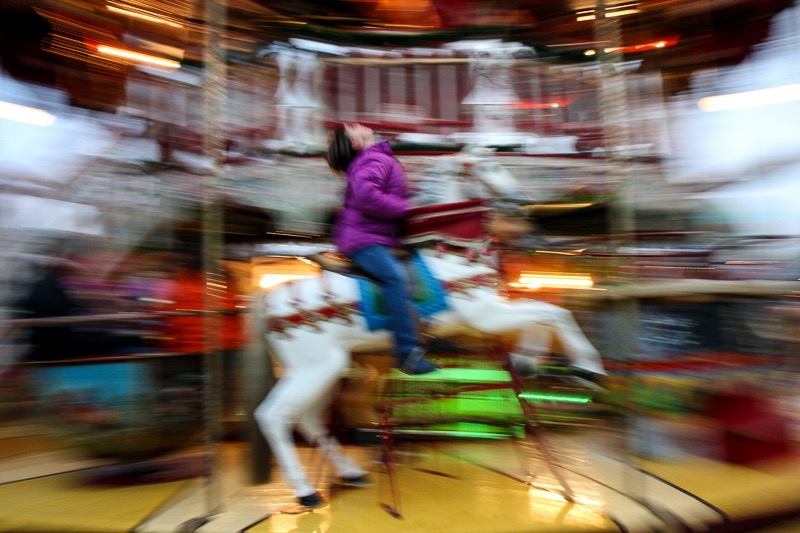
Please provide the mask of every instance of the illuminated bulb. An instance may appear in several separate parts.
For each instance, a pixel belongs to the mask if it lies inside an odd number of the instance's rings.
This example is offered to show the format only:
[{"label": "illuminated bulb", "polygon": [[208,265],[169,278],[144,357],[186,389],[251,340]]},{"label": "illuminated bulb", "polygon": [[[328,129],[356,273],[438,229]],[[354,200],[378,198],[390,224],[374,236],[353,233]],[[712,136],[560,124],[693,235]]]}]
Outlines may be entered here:
[{"label": "illuminated bulb", "polygon": [[584,55],[588,56],[592,56],[596,55],[596,51],[592,49],[590,50],[586,50],[584,53]]},{"label": "illuminated bulb", "polygon": [[800,84],[792,84],[770,88],[723,95],[702,98],[698,102],[698,106],[702,111],[711,112],[727,110],[740,109],[794,101],[800,100]]},{"label": "illuminated bulb", "polygon": [[590,288],[594,285],[591,277],[587,275],[571,275],[541,274],[522,272],[518,282],[509,284],[514,287],[534,290],[545,287],[560,288]]},{"label": "illuminated bulb", "polygon": [[52,125],[57,120],[55,116],[43,110],[11,103],[0,101],[0,118],[13,121],[25,123],[38,126],[47,127]]},{"label": "illuminated bulb", "polygon": [[[639,12],[638,8],[627,8],[629,9],[607,10],[605,12],[605,17],[608,18],[618,17],[628,15],[635,14]],[[586,14],[591,12],[589,11],[580,11],[575,21],[586,21],[595,20],[595,14]]]}]

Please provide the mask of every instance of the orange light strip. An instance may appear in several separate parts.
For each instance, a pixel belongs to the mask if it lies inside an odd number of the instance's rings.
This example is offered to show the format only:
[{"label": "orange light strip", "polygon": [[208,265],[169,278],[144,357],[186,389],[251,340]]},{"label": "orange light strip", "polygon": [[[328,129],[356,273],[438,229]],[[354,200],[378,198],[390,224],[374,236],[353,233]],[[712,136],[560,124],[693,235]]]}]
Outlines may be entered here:
[{"label": "orange light strip", "polygon": [[627,53],[632,53],[648,51],[670,47],[676,45],[678,41],[676,37],[672,37],[656,41],[641,44],[619,47],[605,48],[604,52],[608,53],[612,52]]},{"label": "orange light strip", "polygon": [[146,14],[106,5],[106,8],[110,11],[132,17],[137,18],[151,22],[179,28],[183,27],[182,25],[153,15],[148,15]]},{"label": "orange light strip", "polygon": [[119,48],[112,47],[104,45],[100,45],[96,47],[99,53],[143,63],[159,66],[166,68],[175,69],[180,68],[180,63],[176,61],[131,51]]},{"label": "orange light strip", "polygon": [[[609,18],[622,16],[639,13],[639,10],[635,8],[627,9],[615,11],[605,11],[605,17]],[[588,14],[584,15],[579,15],[576,19],[577,22],[584,21],[595,20],[596,16],[593,14]]]},{"label": "orange light strip", "polygon": [[566,104],[556,102],[546,103],[524,102],[509,104],[509,107],[516,109],[549,109],[565,107]]},{"label": "orange light strip", "polygon": [[542,288],[590,288],[594,285],[590,276],[582,274],[543,274],[531,272],[520,272],[519,281],[508,284],[513,287],[534,290]]}]

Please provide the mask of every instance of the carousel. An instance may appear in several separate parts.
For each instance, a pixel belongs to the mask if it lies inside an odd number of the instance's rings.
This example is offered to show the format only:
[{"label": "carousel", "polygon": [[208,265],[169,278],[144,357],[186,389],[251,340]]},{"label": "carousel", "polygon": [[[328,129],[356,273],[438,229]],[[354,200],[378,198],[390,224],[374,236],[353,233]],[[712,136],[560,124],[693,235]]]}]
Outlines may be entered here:
[{"label": "carousel", "polygon": [[[19,129],[2,129],[0,223],[4,229],[3,360],[0,376],[0,499],[0,531],[259,532],[792,531],[798,526],[796,370],[796,208],[784,199],[794,193],[791,123],[797,100],[784,96],[748,143],[736,139],[736,159],[698,136],[728,133],[747,111],[687,109],[689,100],[724,106],[728,100],[706,100],[709,91],[766,93],[758,86],[740,90],[754,69],[789,87],[795,82],[779,65],[796,33],[797,7],[779,11],[760,49],[722,76],[700,69],[677,97],[664,60],[642,54],[680,46],[677,36],[635,47],[621,36],[622,7],[593,7],[595,40],[619,46],[568,46],[542,46],[523,30],[532,23],[520,10],[498,9],[498,24],[477,25],[468,36],[448,1],[414,8],[433,28],[374,27],[320,13],[308,18],[256,2],[213,13],[210,33],[180,26],[185,43],[229,47],[230,57],[189,53],[160,68],[111,57],[97,47],[95,68],[125,70],[125,101],[116,115],[71,109],[64,94],[35,89],[0,71],[10,107],[0,107],[0,120]],[[337,252],[328,233],[344,187],[325,162],[326,129],[343,121],[367,124],[392,144],[413,189],[415,206],[404,224],[402,257],[413,289],[414,312],[432,372],[417,376],[395,367],[385,304],[374,279]],[[36,12],[48,23],[48,52],[82,60],[64,35],[98,36],[96,11],[82,15],[47,4]],[[93,313],[37,307],[28,286],[92,305]],[[103,42],[174,56],[177,48],[147,42],[132,24],[124,40]],[[177,7],[159,14],[174,25],[195,19]],[[755,168],[768,185],[742,177]],[[380,2],[385,15],[403,10]],[[466,1],[464,16],[481,12]]]}]

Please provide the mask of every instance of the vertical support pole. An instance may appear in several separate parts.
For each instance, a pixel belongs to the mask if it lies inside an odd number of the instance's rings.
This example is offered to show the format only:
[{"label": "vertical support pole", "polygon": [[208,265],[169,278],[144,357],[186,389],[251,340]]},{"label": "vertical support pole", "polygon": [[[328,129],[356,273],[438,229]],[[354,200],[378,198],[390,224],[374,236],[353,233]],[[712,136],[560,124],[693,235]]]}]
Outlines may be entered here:
[{"label": "vertical support pole", "polygon": [[204,53],[204,154],[208,165],[204,177],[203,214],[202,226],[203,264],[205,275],[205,305],[204,396],[205,400],[204,421],[204,442],[208,464],[205,480],[206,512],[212,514],[222,503],[219,475],[220,470],[218,449],[221,433],[222,374],[221,343],[222,312],[220,297],[220,283],[225,283],[220,262],[223,244],[223,220],[221,186],[221,175],[224,159],[226,95],[226,61],[224,47],[224,33],[226,25],[226,9],[225,0],[205,0],[206,37]]},{"label": "vertical support pole", "polygon": [[[609,228],[617,237],[614,242],[618,251],[634,242],[635,221],[634,204],[632,197],[632,169],[630,153],[631,138],[625,70],[621,49],[623,45],[619,17],[605,17],[606,0],[598,0],[596,5],[595,36],[601,47],[600,59],[601,107],[606,155],[616,172],[615,199],[610,211]],[[637,344],[639,316],[638,301],[633,297],[613,299],[610,310],[612,318],[606,345],[615,358],[627,362],[633,361]],[[642,484],[642,476],[626,476],[625,482],[630,493],[641,495],[642,499],[647,500],[646,489]],[[624,285],[636,282],[620,260],[615,273],[617,283]],[[630,414],[625,417],[623,430],[630,441],[632,431],[636,431],[634,418]],[[623,377],[629,384],[632,376],[628,375]],[[629,453],[628,460],[635,461],[635,457]],[[637,469],[627,469],[626,472],[635,472]]]},{"label": "vertical support pole", "polygon": [[[629,155],[631,140],[625,73],[625,67],[621,53],[622,41],[619,17],[605,17],[606,0],[597,0],[595,27],[595,40],[600,43],[599,65],[600,71],[600,106],[607,159],[614,170],[614,200],[610,210],[609,228],[617,236],[614,242],[618,250],[632,243],[635,224],[631,185],[632,173],[631,159]],[[638,335],[638,305],[634,298],[614,300],[613,319],[610,338],[606,345],[614,357],[626,361],[633,357]],[[617,282],[632,283],[627,269],[618,268],[615,274]]]},{"label": "vertical support pole", "polygon": [[253,301],[250,307],[250,326],[251,336],[247,349],[243,352],[244,362],[243,367],[248,370],[242,373],[243,385],[245,389],[245,405],[248,413],[247,424],[247,434],[251,449],[250,464],[251,481],[255,484],[267,483],[271,477],[272,459],[271,451],[253,416],[255,409],[265,397],[275,382],[273,368],[266,343],[265,330],[265,319],[257,303]]}]

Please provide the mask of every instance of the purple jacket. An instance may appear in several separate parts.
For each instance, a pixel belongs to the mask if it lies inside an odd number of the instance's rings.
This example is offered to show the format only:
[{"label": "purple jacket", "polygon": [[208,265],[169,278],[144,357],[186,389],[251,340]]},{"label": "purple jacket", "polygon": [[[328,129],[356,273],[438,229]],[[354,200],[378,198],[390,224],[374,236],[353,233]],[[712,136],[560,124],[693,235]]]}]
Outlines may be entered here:
[{"label": "purple jacket", "polygon": [[412,206],[409,198],[410,194],[402,165],[394,157],[389,143],[385,141],[370,146],[360,151],[347,168],[347,184],[343,207],[339,212],[333,232],[333,239],[340,253],[349,255],[364,247],[374,244],[393,246],[400,246],[397,234],[400,223]]}]

